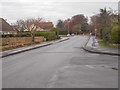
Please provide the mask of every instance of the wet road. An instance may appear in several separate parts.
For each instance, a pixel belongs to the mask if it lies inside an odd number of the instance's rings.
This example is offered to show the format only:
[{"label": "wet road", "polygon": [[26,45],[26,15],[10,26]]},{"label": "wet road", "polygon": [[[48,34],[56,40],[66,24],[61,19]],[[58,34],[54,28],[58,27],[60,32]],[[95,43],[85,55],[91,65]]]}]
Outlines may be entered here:
[{"label": "wet road", "polygon": [[70,88],[95,88],[117,88],[118,86],[118,69],[117,71],[118,65],[118,57],[116,56],[103,55],[87,53],[81,48],[86,42],[88,38],[87,36],[73,36],[75,37],[71,37],[69,40],[62,42],[58,43],[48,46],[36,49],[22,53],[11,56],[6,57],[2,59],[2,84],[3,88],[52,88],[56,87],[65,88],[65,87]]}]

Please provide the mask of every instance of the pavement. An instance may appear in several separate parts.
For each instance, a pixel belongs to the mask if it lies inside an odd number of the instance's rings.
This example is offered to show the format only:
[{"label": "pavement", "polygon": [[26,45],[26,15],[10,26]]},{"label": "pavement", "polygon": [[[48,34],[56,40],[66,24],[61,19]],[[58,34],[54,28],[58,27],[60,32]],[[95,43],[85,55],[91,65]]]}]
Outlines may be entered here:
[{"label": "pavement", "polygon": [[88,39],[87,43],[83,46],[83,49],[89,52],[94,53],[102,54],[111,55],[115,55],[120,56],[120,51],[119,53],[120,49],[116,48],[105,47],[101,46],[98,44],[98,40],[93,37],[95,36],[90,36]]},{"label": "pavement", "polygon": [[35,49],[42,47],[43,47],[57,43],[70,39],[67,37],[61,37],[61,39],[47,42],[44,42],[40,44],[27,46],[15,49],[5,51],[1,52],[0,53],[0,57],[5,57],[16,54],[24,52]]},{"label": "pavement", "polygon": [[103,54],[89,53],[82,49],[82,48],[88,39],[88,36],[84,36],[80,35],[82,36],[74,36],[67,40],[63,42],[50,45],[44,47],[31,50],[21,53],[2,58],[2,87],[5,88],[106,88],[105,90],[109,90],[108,88],[118,88],[118,56],[109,55]]}]

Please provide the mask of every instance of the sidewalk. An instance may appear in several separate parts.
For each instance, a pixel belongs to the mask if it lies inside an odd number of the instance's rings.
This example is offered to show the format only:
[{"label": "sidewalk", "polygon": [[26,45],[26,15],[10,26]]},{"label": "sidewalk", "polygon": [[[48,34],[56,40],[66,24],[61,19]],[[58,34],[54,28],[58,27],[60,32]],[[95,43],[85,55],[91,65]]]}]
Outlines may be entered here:
[{"label": "sidewalk", "polygon": [[111,55],[116,55],[120,56],[120,53],[118,48],[112,48],[99,46],[97,39],[96,39],[92,36],[90,37],[89,38],[89,39],[85,46],[82,48],[85,50],[92,53],[104,54]]},{"label": "sidewalk", "polygon": [[5,51],[1,52],[0,53],[0,59],[2,57],[6,57],[12,55],[20,53],[31,50],[36,49],[42,47],[43,47],[54,44],[64,41],[70,39],[67,37],[62,37],[61,39],[53,41],[48,42],[44,42],[40,44],[27,46],[15,49]]}]

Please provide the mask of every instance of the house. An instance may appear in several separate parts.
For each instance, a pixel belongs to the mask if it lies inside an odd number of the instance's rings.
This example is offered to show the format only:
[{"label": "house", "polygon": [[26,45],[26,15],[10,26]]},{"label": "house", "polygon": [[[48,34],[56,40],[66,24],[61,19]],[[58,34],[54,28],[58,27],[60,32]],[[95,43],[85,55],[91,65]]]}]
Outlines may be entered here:
[{"label": "house", "polygon": [[14,30],[11,25],[10,25],[2,18],[0,18],[0,34],[16,34],[18,32]]},{"label": "house", "polygon": [[[49,29],[53,28],[53,23],[51,22],[40,22],[38,23],[39,22],[33,24],[36,26],[36,31],[40,31],[51,30]],[[27,32],[29,30],[26,29],[22,30]],[[31,27],[31,26],[30,25],[30,27]]]},{"label": "house", "polygon": [[53,28],[53,23],[51,22],[41,22],[37,23],[36,27],[37,26],[44,30],[51,30],[49,29]]}]

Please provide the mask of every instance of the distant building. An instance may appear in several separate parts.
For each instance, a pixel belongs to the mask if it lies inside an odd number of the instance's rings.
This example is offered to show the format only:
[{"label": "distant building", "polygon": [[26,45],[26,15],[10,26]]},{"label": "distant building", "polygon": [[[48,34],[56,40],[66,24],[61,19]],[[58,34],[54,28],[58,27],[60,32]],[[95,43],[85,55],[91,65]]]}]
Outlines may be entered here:
[{"label": "distant building", "polygon": [[51,22],[40,22],[39,24],[38,22],[36,26],[41,28],[42,31],[42,29],[45,30],[51,30],[49,29],[53,28],[53,23]]},{"label": "distant building", "polygon": [[[38,22],[40,23],[35,23],[36,28],[37,26],[36,31],[40,31],[51,30],[49,29],[53,28],[53,23],[51,22]],[[22,30],[26,32],[28,31],[30,31],[26,29]]]},{"label": "distant building", "polygon": [[10,25],[2,18],[0,18],[0,33],[3,34],[16,34],[18,32],[14,30],[11,25]]},{"label": "distant building", "polygon": [[[53,23],[51,22],[34,22],[36,23],[31,23],[31,26],[33,24],[37,27],[36,30],[37,31],[42,31],[49,30],[54,27]],[[13,30],[18,32],[23,31],[28,32],[30,30],[27,30],[27,28],[21,26],[21,27],[17,25],[12,25],[12,28],[15,29]],[[30,25],[29,27],[31,27]]]}]

